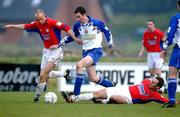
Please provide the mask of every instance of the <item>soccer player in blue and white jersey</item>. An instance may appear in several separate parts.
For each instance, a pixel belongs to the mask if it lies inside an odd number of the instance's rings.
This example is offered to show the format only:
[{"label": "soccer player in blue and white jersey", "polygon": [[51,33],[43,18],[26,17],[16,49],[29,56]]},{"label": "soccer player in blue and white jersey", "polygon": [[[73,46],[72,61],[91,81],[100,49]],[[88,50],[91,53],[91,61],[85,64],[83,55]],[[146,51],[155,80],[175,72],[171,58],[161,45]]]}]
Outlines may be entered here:
[{"label": "soccer player in blue and white jersey", "polygon": [[[163,47],[164,49],[163,54],[167,49],[167,47],[174,43],[174,47],[172,52],[171,55],[169,62],[169,70],[168,87],[168,92],[169,102],[162,107],[168,108],[171,107],[175,107],[176,98],[175,100],[175,98],[177,85],[177,81],[176,79],[179,72],[180,66],[180,13],[177,13],[176,15],[172,17],[170,22],[168,31],[167,36],[167,41],[165,42]],[[177,3],[178,10],[180,10],[180,0],[178,0]]]},{"label": "soccer player in blue and white jersey", "polygon": [[[111,33],[109,30],[102,21],[95,19],[87,15],[86,12],[85,8],[80,6],[81,7],[77,7],[74,12],[76,19],[77,17],[77,21],[74,25],[73,31],[74,31],[76,37],[79,37],[83,42],[82,48],[83,50],[82,54],[83,58],[76,64],[77,75],[74,88],[74,93],[75,95],[79,95],[80,94],[81,84],[82,86],[84,76],[83,69],[86,68],[89,80],[105,87],[111,87],[115,86],[115,83],[104,79],[102,76],[98,76],[96,73],[95,65],[100,59],[103,55],[102,44],[101,46],[103,37],[102,32],[105,34],[106,39],[108,43],[108,48],[112,48],[113,46],[113,41]],[[66,40],[65,43],[71,42],[71,38],[70,36],[65,39]]]}]

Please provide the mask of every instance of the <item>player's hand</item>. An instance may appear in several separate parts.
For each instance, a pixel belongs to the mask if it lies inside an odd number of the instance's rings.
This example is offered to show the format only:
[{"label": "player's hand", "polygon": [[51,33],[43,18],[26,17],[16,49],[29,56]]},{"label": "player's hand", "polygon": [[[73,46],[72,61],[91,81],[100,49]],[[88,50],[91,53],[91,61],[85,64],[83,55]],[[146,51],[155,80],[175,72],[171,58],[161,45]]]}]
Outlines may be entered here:
[{"label": "player's hand", "polygon": [[84,44],[83,43],[83,41],[79,39],[76,39],[78,40],[74,40],[80,45]]},{"label": "player's hand", "polygon": [[8,29],[13,27],[13,25],[6,25],[2,28],[4,29]]},{"label": "player's hand", "polygon": [[168,53],[164,50],[163,49],[160,53],[160,57],[164,59],[166,57],[166,53]]},{"label": "player's hand", "polygon": [[141,52],[140,51],[137,57],[139,58],[143,56],[143,53]]}]

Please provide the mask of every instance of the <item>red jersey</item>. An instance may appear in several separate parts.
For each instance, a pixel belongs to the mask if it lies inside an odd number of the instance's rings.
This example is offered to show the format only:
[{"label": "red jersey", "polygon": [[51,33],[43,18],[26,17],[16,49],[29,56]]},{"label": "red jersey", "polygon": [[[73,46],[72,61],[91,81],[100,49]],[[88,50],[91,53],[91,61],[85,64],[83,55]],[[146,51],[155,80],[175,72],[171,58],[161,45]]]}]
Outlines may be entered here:
[{"label": "red jersey", "polygon": [[147,51],[148,52],[160,52],[161,50],[160,43],[164,35],[164,33],[158,29],[156,29],[152,32],[151,33],[148,29],[144,32],[143,39],[143,44]]},{"label": "red jersey", "polygon": [[50,46],[59,44],[59,43],[61,39],[61,30],[65,30],[63,31],[68,32],[70,29],[70,27],[56,20],[49,18],[47,18],[45,24],[41,24],[36,20],[29,24],[25,24],[24,27],[27,31],[31,31],[39,33],[39,34],[41,38],[44,43],[44,47],[48,49]]},{"label": "red jersey", "polygon": [[135,103],[145,103],[149,102],[154,101],[161,103],[167,103],[169,100],[168,99],[164,97],[155,90],[156,91],[153,91],[149,89],[149,85],[151,84],[151,80],[150,79],[146,79],[144,80],[143,80],[141,84],[137,85],[129,86],[129,90],[132,98],[132,102]]}]

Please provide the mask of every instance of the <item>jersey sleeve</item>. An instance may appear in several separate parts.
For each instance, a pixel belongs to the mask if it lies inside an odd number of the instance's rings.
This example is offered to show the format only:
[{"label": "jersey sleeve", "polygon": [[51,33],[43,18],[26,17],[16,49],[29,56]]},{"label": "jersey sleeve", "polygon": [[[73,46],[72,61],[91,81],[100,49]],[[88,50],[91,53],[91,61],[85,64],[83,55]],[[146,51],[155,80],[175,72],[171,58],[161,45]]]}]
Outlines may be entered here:
[{"label": "jersey sleeve", "polygon": [[157,92],[154,93],[154,99],[153,97],[154,100],[153,101],[160,103],[165,103],[169,102],[169,99],[163,96]]},{"label": "jersey sleeve", "polygon": [[96,24],[105,35],[106,39],[109,44],[113,44],[113,40],[112,35],[110,31],[105,25],[102,21],[97,20],[96,23]]},{"label": "jersey sleeve", "polygon": [[175,15],[174,17],[172,17],[170,22],[167,34],[167,39],[168,43],[167,44],[168,46],[172,44],[173,40],[173,39],[175,36],[176,31],[177,31],[178,20]]},{"label": "jersey sleeve", "polygon": [[61,30],[65,30],[63,31],[68,32],[70,30],[70,26],[68,26],[68,25],[63,23],[59,21],[54,20],[50,20],[51,24],[56,28]]},{"label": "jersey sleeve", "polygon": [[159,34],[161,38],[161,40],[162,40],[164,36],[164,32],[160,31],[159,30]]},{"label": "jersey sleeve", "polygon": [[145,48],[147,48],[147,43],[146,36],[146,32],[144,32],[142,40],[142,43]]},{"label": "jersey sleeve", "polygon": [[36,29],[36,22],[34,21],[29,24],[25,24],[24,26],[25,30],[29,30]]},{"label": "jersey sleeve", "polygon": [[164,34],[165,33],[160,30],[158,32],[158,33],[161,39],[160,42],[160,48],[162,51],[163,47],[163,43],[164,41],[163,40]]},{"label": "jersey sleeve", "polygon": [[76,23],[73,28],[73,32],[74,32],[76,37],[78,37],[80,33],[79,33],[78,29],[80,24],[78,23]]},{"label": "jersey sleeve", "polygon": [[159,29],[155,29],[157,30],[157,33],[161,40],[162,40],[164,36],[164,32]]},{"label": "jersey sleeve", "polygon": [[[62,42],[63,44],[67,44],[74,41],[71,36],[66,36]],[[80,33],[79,33],[78,29],[79,25],[79,23],[76,23],[73,28],[74,35],[77,37],[78,37]]]},{"label": "jersey sleeve", "polygon": [[36,21],[31,22],[30,24],[26,24],[24,25],[24,29],[28,32],[35,32],[40,34],[40,32],[36,25]]}]

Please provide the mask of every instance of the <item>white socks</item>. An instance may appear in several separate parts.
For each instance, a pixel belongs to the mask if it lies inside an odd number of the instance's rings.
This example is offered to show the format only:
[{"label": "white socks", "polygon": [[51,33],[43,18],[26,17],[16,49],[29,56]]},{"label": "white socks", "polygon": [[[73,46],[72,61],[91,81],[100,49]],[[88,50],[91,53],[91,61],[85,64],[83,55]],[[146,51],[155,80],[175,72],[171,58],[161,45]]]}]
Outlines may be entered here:
[{"label": "white socks", "polygon": [[45,86],[46,86],[46,82],[42,83],[39,83],[36,88],[35,94],[36,96],[40,96],[44,90]]},{"label": "white socks", "polygon": [[[75,102],[78,101],[87,101],[92,100],[93,96],[93,93],[83,93],[85,94],[81,94],[79,95],[74,97],[73,100],[75,97]],[[106,104],[110,101],[107,99],[103,99],[102,102],[102,104]]]},{"label": "white socks", "polygon": [[49,73],[49,77],[54,78],[61,77],[65,76],[65,72],[59,71],[52,71]]},{"label": "white socks", "polygon": [[103,99],[102,102],[102,104],[106,104],[110,101],[107,99]]},{"label": "white socks", "polygon": [[93,96],[93,93],[83,93],[85,94],[81,94],[77,96],[77,101],[83,101],[92,100]]}]

